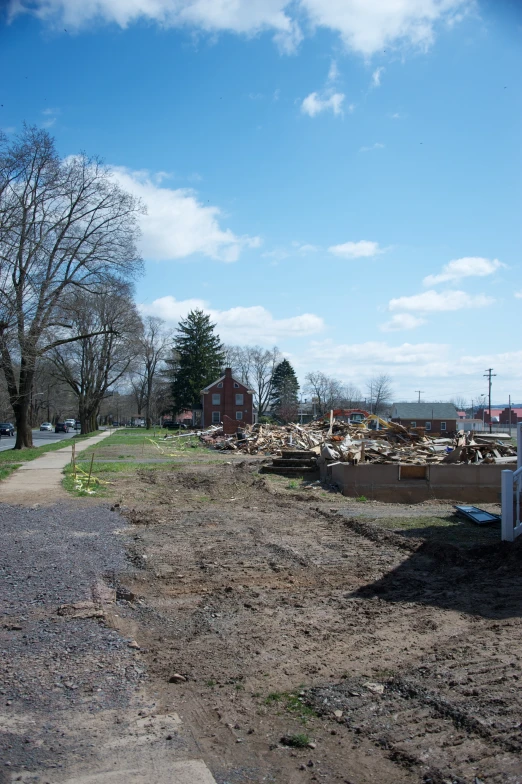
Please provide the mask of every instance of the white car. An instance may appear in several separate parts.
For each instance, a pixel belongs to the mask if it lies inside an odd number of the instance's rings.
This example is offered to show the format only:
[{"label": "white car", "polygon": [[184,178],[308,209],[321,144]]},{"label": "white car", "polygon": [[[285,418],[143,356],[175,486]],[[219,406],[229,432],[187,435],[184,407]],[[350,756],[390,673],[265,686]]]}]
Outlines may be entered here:
[{"label": "white car", "polygon": [[52,432],[54,429],[52,424],[48,422],[45,422],[40,425],[40,431],[48,431]]},{"label": "white car", "polygon": [[75,429],[76,420],[73,418],[68,418],[70,419],[65,419],[65,425],[66,425],[68,429]]}]

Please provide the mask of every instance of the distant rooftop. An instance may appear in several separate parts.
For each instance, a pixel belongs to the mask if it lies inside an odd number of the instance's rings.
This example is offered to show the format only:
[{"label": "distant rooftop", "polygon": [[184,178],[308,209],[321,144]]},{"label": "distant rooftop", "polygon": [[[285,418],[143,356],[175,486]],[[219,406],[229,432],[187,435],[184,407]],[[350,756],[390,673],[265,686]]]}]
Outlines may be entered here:
[{"label": "distant rooftop", "polygon": [[452,403],[428,402],[413,403],[405,402],[397,402],[392,405],[392,411],[391,415],[393,419],[420,420],[454,420],[458,419],[456,407]]}]

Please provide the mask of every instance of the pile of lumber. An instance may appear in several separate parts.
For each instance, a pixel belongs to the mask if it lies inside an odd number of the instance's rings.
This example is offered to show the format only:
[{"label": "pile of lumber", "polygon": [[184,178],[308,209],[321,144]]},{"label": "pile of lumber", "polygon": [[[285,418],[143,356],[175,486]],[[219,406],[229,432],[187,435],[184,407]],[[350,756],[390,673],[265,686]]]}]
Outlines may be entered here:
[{"label": "pile of lumber", "polygon": [[461,432],[452,437],[430,437],[423,431],[411,430],[392,422],[388,428],[376,430],[333,420],[329,422],[314,422],[302,425],[291,423],[287,425],[259,424],[248,426],[240,436],[224,436],[221,428],[210,428],[200,434],[201,440],[217,449],[236,451],[251,455],[281,456],[284,450],[304,450],[321,456],[328,461],[339,461],[354,464],[364,463],[387,464],[409,464],[420,465],[446,463],[499,464],[516,462],[516,449],[509,443],[505,443],[501,435],[478,434]]}]

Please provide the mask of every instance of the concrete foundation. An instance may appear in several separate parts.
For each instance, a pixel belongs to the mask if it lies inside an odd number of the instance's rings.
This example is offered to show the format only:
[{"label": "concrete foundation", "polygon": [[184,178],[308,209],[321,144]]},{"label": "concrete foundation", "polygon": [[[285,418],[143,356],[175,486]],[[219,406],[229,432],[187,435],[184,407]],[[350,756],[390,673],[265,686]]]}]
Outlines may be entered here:
[{"label": "concrete foundation", "polygon": [[338,486],[343,495],[354,497],[363,496],[372,500],[400,503],[418,503],[432,499],[447,499],[469,504],[486,503],[500,503],[501,493],[501,472],[506,469],[507,465],[428,465],[424,466],[406,465],[379,465],[365,464],[356,466],[338,462],[328,464],[321,458],[319,464],[322,481]]}]

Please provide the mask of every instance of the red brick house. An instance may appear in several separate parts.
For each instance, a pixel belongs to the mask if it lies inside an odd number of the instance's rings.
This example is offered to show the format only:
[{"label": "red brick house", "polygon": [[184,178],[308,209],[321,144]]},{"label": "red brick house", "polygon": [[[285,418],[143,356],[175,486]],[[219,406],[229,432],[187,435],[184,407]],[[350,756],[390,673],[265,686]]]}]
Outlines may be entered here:
[{"label": "red brick house", "polygon": [[207,427],[213,424],[223,424],[223,433],[232,434],[245,425],[254,423],[253,391],[232,376],[232,368],[225,368],[225,375],[209,385],[202,390],[202,427]]}]

